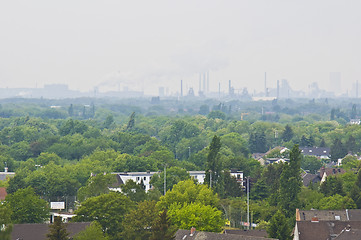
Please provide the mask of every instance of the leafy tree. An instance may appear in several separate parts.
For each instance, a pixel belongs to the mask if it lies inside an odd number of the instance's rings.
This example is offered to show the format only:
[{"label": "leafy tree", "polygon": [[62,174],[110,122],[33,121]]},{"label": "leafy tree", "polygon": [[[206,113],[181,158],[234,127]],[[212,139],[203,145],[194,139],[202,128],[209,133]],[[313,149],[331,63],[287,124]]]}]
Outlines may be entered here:
[{"label": "leafy tree", "polygon": [[324,194],[326,196],[331,196],[337,194],[341,195],[345,195],[345,193],[343,189],[343,186],[342,179],[337,177],[338,176],[329,176],[325,179],[327,180],[321,184],[320,187],[320,192]]},{"label": "leafy tree", "polygon": [[111,237],[116,238],[123,230],[122,226],[122,222],[124,218],[124,215],[134,208],[134,203],[127,197],[120,193],[112,192],[107,194],[103,194],[99,196],[89,198],[83,202],[81,206],[75,211],[76,216],[73,219],[74,221],[79,222],[85,222],[98,221],[101,226],[103,231],[111,236]]},{"label": "leafy tree", "polygon": [[127,214],[125,216],[122,224],[124,231],[121,233],[124,239],[132,240],[136,240],[149,239],[152,234],[152,228],[153,222],[157,220],[158,216],[158,211],[156,207],[156,201],[145,201],[139,203],[136,209],[132,210]]},{"label": "leafy tree", "polygon": [[338,194],[335,194],[335,195],[327,197],[324,198],[319,201],[318,205],[318,209],[325,210],[331,210],[348,209],[352,209],[356,208],[356,205],[354,201],[348,196],[344,196],[344,197]]},{"label": "leafy tree", "polygon": [[73,237],[73,240],[109,240],[109,237],[105,236],[102,230],[102,228],[100,224],[97,222],[95,221],[91,223],[90,226],[86,227],[86,229],[80,232]]},{"label": "leafy tree", "polygon": [[5,205],[4,204],[0,204],[0,239],[6,240],[10,240],[11,238],[12,225],[11,222],[11,212],[9,208]]},{"label": "leafy tree", "polygon": [[172,204],[176,203],[183,204],[188,203],[186,204],[195,203],[201,203],[204,205],[210,205],[215,207],[218,206],[219,199],[216,194],[214,194],[212,190],[207,187],[206,185],[202,185],[196,184],[191,180],[185,180],[187,181],[182,181],[177,184],[173,186],[173,189],[167,192],[166,195],[160,197],[160,199],[157,205],[160,209],[169,208]]},{"label": "leafy tree", "polygon": [[209,205],[204,205],[200,203],[192,203],[188,204],[174,204],[170,207],[168,212],[171,220],[179,229],[189,229],[192,227],[194,227],[200,231],[219,232],[221,231],[224,225],[224,221],[222,218],[222,212],[216,208]]},{"label": "leafy tree", "polygon": [[204,115],[210,114],[209,113],[209,106],[205,104],[200,106],[199,114]]},{"label": "leafy tree", "polygon": [[295,213],[296,209],[299,205],[298,193],[300,192],[302,181],[301,183],[300,171],[301,153],[299,149],[298,145],[295,145],[290,153],[290,162],[284,166],[284,169],[281,175],[280,182],[280,205],[285,213],[286,217],[292,217]]},{"label": "leafy tree", "polygon": [[[166,170],[166,183],[167,191],[172,189],[174,185],[181,181],[185,180],[190,179],[190,175],[189,174],[185,169],[178,167],[172,167],[167,169]],[[164,192],[164,171],[163,173],[155,174],[152,177],[150,184],[157,188],[159,191]]]},{"label": "leafy tree", "polygon": [[304,156],[301,161],[301,168],[305,170],[308,170],[312,173],[316,173],[322,166],[322,161],[316,157],[312,156]]},{"label": "leafy tree", "polygon": [[86,186],[82,187],[78,190],[78,198],[81,202],[90,197],[98,196],[105,193],[109,193],[109,187],[116,182],[116,176],[112,174],[99,174],[97,175],[89,178],[87,182]]},{"label": "leafy tree", "polygon": [[108,128],[108,129],[113,127],[114,123],[114,119],[113,115],[109,114],[106,118],[106,119],[103,125],[104,125],[104,128]]},{"label": "leafy tree", "polygon": [[10,194],[6,196],[6,205],[12,213],[11,215],[11,219],[13,223],[42,223],[47,219],[49,215],[49,211],[47,206],[47,202],[44,200],[39,198],[31,187],[26,187],[28,188],[18,190],[14,193]]},{"label": "leafy tree", "polygon": [[124,194],[128,197],[133,201],[137,202],[144,201],[147,197],[145,190],[145,187],[143,183],[138,184],[132,180],[130,178],[125,184],[121,185],[121,189],[123,194]]},{"label": "leafy tree", "polygon": [[152,236],[148,239],[153,240],[171,240],[175,239],[175,233],[177,229],[173,227],[172,226],[169,218],[167,214],[167,210],[165,209],[159,214],[159,218],[155,221],[154,222],[152,226]]},{"label": "leafy tree", "polygon": [[210,112],[207,117],[210,119],[220,119],[225,120],[226,118],[226,114],[218,110],[214,110]]},{"label": "leafy tree", "polygon": [[271,218],[267,231],[269,237],[271,238],[275,238],[281,240],[290,240],[291,238],[291,229],[288,224],[288,222],[284,214],[279,210],[278,210],[275,215]]},{"label": "leafy tree", "polygon": [[63,223],[61,218],[59,217],[55,217],[54,219],[54,223],[50,225],[49,226],[49,231],[50,231],[47,235],[47,239],[52,240],[67,240],[69,235],[69,234],[66,229],[66,225]]},{"label": "leafy tree", "polygon": [[282,134],[282,139],[284,142],[288,142],[288,141],[292,140],[294,134],[292,128],[287,124],[285,127],[285,129]]}]

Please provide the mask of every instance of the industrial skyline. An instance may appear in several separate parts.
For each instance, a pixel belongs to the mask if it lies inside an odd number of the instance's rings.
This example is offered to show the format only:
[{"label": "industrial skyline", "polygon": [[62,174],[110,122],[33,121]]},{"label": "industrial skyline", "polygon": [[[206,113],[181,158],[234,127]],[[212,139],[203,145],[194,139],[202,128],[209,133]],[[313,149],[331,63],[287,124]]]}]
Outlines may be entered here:
[{"label": "industrial skyline", "polygon": [[[160,85],[172,95],[180,92],[179,82],[183,79],[184,95],[191,87],[198,96],[200,73],[202,80],[201,85],[209,92],[227,91],[230,79],[236,93],[246,87],[250,93],[264,91],[264,73],[267,72],[267,88],[277,88],[277,82],[286,79],[293,90],[307,92],[311,86],[330,91],[337,91],[337,95],[344,94],[352,95],[357,81],[361,79],[361,49],[360,14],[361,2],[356,0],[285,1],[281,0],[239,1],[234,0],[224,1],[208,0],[171,2],[163,0],[146,1],[142,0],[136,2],[111,0],[107,1],[66,0],[59,2],[42,0],[22,1],[4,1],[0,3],[0,88],[40,88],[48,84],[67,84],[70,89],[84,92],[93,91],[95,87],[99,92],[123,90],[127,88],[156,96]],[[341,73],[334,78],[341,84],[330,84],[330,73]]]}]

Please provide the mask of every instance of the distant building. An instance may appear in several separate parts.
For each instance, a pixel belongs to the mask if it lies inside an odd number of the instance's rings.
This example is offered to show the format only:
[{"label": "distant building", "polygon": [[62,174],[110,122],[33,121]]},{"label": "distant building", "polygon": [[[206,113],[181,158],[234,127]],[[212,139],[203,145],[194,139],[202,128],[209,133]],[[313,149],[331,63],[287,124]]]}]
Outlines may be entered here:
[{"label": "distant building", "polygon": [[[121,191],[120,187],[119,186],[126,183],[127,181],[132,180],[138,184],[142,183],[145,187],[146,192],[152,189],[152,184],[151,186],[150,181],[154,174],[163,174],[163,172],[154,172],[148,171],[146,172],[117,172],[111,173],[116,175],[117,179],[117,184],[110,188],[108,188],[112,191]],[[205,171],[188,171],[189,174],[191,178],[196,179],[199,184],[203,184],[205,179]],[[229,174],[233,177],[241,184],[243,183],[243,171],[231,170]]]},{"label": "distant building", "polygon": [[324,147],[300,147],[301,153],[302,154],[305,156],[314,156],[321,159],[329,159],[330,157],[330,148]]}]

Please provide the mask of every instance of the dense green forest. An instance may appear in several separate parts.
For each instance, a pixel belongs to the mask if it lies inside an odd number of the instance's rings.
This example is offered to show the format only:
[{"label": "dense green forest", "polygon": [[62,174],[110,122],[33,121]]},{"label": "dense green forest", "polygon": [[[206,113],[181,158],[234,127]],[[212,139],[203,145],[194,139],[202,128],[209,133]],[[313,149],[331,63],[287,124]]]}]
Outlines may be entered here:
[{"label": "dense green forest", "polygon": [[[358,154],[361,148],[361,126],[348,124],[351,119],[359,118],[361,101],[324,99],[312,100],[278,100],[262,102],[220,101],[210,99],[201,101],[171,99],[154,102],[146,99],[119,100],[115,99],[76,99],[56,100],[34,99],[9,99],[0,101],[0,169],[8,168],[16,173],[15,177],[0,184],[6,187],[9,194],[4,205],[0,205],[0,211],[9,212],[10,218],[0,219],[0,223],[11,223],[42,222],[46,217],[47,201],[66,201],[77,214],[76,221],[99,221],[91,226],[100,228],[112,239],[137,239],[134,233],[144,234],[142,239],[157,239],[153,234],[168,234],[136,228],[137,224],[155,229],[162,223],[171,233],[174,229],[196,227],[200,230],[220,232],[228,219],[230,227],[240,228],[240,221],[246,221],[246,196],[244,188],[229,175],[230,168],[243,171],[245,176],[249,176],[252,220],[261,228],[269,229],[271,237],[281,237],[272,235],[272,226],[280,219],[287,218],[285,232],[292,230],[295,208],[312,209],[361,208],[361,174],[357,174],[360,166],[357,157],[350,155],[342,162],[346,173],[336,177],[330,177],[322,186],[312,185],[307,188],[302,186],[300,174],[302,169],[313,173],[332,160],[344,157],[347,153]],[[143,187],[130,182],[122,186],[123,194],[111,192],[107,188],[115,182],[111,172],[134,171],[162,171],[166,165],[168,169],[167,195],[161,196],[163,192],[162,175],[152,180],[155,189],[145,194]],[[252,157],[251,153],[264,153],[277,146],[285,146],[290,150],[284,153],[291,162],[264,166]],[[331,147],[331,160],[321,160],[314,157],[303,157],[297,147]],[[205,170],[213,173],[212,188],[208,176],[205,185],[194,185],[186,170]],[[38,210],[33,210],[31,217],[19,214],[18,198],[37,199]],[[108,211],[113,216],[106,219],[98,219],[101,211]],[[281,152],[274,150],[269,153],[269,157],[279,156]],[[190,213],[200,214],[192,219],[187,219]],[[103,208],[110,202],[115,208]],[[203,219],[202,225],[197,218]]]}]

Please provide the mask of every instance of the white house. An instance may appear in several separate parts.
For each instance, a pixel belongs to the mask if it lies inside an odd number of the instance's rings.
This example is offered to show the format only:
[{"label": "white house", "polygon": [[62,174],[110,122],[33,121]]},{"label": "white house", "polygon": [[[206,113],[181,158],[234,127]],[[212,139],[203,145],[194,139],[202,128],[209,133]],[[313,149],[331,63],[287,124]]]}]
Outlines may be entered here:
[{"label": "white house", "polygon": [[[152,184],[151,186],[150,181],[151,179],[154,174],[163,174],[163,172],[152,172],[149,171],[145,172],[114,172],[111,174],[116,174],[117,176],[118,181],[119,185],[125,184],[127,181],[132,180],[138,184],[142,183],[145,187],[145,191],[148,192],[151,188],[152,190]],[[200,184],[204,184],[205,175],[205,171],[188,171],[189,175],[194,179]],[[236,181],[242,183],[243,181],[243,173],[244,172],[231,170],[230,174],[238,180]],[[108,188],[112,191],[121,191],[120,187],[114,187],[112,188]]]}]

